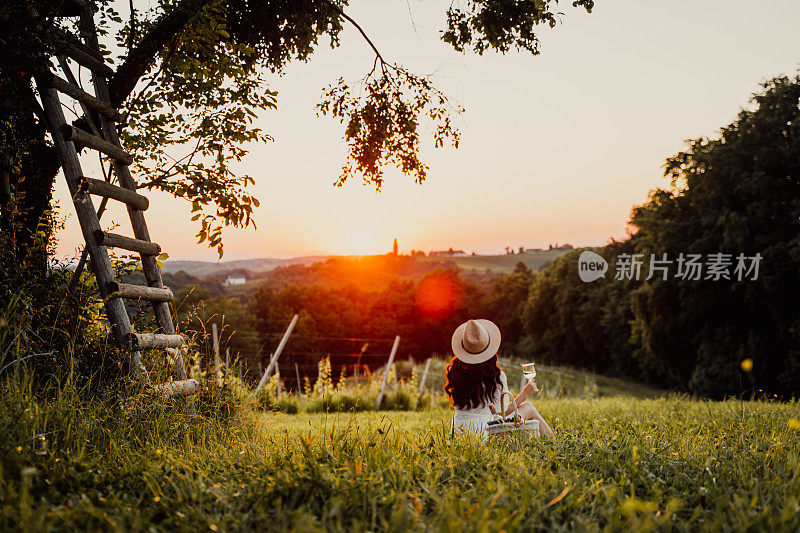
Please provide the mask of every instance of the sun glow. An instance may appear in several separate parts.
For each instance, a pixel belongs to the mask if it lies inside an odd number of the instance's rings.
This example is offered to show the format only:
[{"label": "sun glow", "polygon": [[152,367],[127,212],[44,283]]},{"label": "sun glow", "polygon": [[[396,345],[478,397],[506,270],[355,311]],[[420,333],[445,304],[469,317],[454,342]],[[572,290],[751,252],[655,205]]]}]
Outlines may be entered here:
[{"label": "sun glow", "polygon": [[[355,231],[350,238],[350,248],[349,252],[354,255],[365,255],[379,253],[381,248],[375,235],[364,231]],[[388,249],[387,244],[382,247]]]}]

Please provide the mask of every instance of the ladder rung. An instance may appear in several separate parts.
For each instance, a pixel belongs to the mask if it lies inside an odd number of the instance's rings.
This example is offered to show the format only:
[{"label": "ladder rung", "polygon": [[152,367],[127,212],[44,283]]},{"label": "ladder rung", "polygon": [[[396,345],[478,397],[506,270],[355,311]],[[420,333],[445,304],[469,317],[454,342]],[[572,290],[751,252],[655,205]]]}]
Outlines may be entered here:
[{"label": "ladder rung", "polygon": [[47,83],[58,91],[68,95],[85,104],[89,107],[102,114],[111,120],[117,122],[122,122],[124,118],[118,111],[108,104],[69,82],[51,73],[46,73],[50,75]]},{"label": "ladder rung", "polygon": [[95,230],[95,240],[97,244],[112,248],[119,248],[130,251],[137,252],[144,255],[158,256],[161,251],[160,245],[156,243],[128,237],[112,233],[107,233],[100,230]]},{"label": "ladder rung", "polygon": [[108,286],[108,299],[115,298],[123,298],[133,300],[141,300],[153,302],[171,302],[174,298],[172,291],[168,288],[161,288],[128,284],[116,282],[111,282]]},{"label": "ladder rung", "polygon": [[99,59],[94,55],[88,51],[84,50],[84,46],[79,46],[70,42],[62,41],[60,45],[57,49],[65,55],[84,67],[90,69],[93,73],[101,75],[106,78],[111,78],[114,72],[103,60]]},{"label": "ladder rung", "polygon": [[131,155],[126,152],[121,148],[101,138],[68,124],[64,124],[61,129],[61,133],[66,141],[72,141],[86,147],[97,150],[127,165],[131,164],[133,160]]},{"label": "ladder rung", "polygon": [[144,333],[145,334],[131,333],[128,336],[130,350],[135,351],[163,348],[177,348],[183,345],[186,341],[184,336],[177,334],[170,335],[168,334]]},{"label": "ladder rung", "polygon": [[153,389],[158,391],[168,396],[185,396],[194,394],[198,392],[200,385],[198,381],[194,379],[186,379],[188,380],[175,381],[158,384],[153,386]]},{"label": "ladder rung", "polygon": [[67,31],[65,31],[59,28],[53,27],[49,31],[55,41],[67,44],[79,49],[86,54],[100,61],[104,61],[103,56],[99,50],[96,50],[85,44],[81,41],[79,37]]},{"label": "ladder rung", "polygon": [[149,202],[148,198],[128,189],[114,185],[106,181],[92,178],[85,177],[81,184],[83,192],[97,196],[106,197],[122,202],[130,206],[143,211],[147,210],[149,206]]}]

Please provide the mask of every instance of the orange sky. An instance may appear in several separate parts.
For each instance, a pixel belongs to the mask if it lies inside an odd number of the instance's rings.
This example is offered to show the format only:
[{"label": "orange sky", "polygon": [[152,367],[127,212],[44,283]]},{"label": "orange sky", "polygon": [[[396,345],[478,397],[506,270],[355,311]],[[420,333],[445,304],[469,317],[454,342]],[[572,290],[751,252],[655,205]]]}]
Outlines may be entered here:
[{"label": "orange sky", "polygon": [[[542,34],[543,55],[458,55],[438,40],[447,3],[391,0],[353,0],[349,13],[361,23],[386,58],[404,64],[418,73],[437,72],[438,84],[467,108],[460,125],[463,133],[461,148],[433,150],[428,139],[423,155],[430,166],[428,181],[420,187],[394,169],[388,169],[384,192],[379,195],[355,182],[340,189],[331,186],[346,156],[341,125],[328,118],[316,118],[314,108],[324,87],[338,78],[358,79],[371,67],[370,49],[351,27],[345,30],[339,50],[320,49],[308,64],[292,64],[283,77],[274,79],[271,88],[279,91],[277,110],[262,113],[257,122],[276,142],[253,146],[241,169],[257,178],[253,190],[262,203],[255,215],[259,230],[225,231],[225,259],[387,252],[397,236],[401,251],[455,248],[482,253],[500,253],[505,246],[543,247],[552,242],[593,245],[624,237],[631,206],[644,201],[650,188],[667,185],[661,171],[664,158],[683,148],[682,139],[714,134],[717,128],[731,121],[761,81],[775,75],[794,72],[800,60],[800,35],[795,26],[800,17],[800,1],[775,0],[755,17],[750,1],[657,2],[599,0],[591,16],[563,3],[564,25]],[[187,203],[150,192],[151,207],[147,214],[151,235],[173,259],[216,259],[216,252],[196,243]],[[56,194],[68,224],[61,236],[60,256],[71,257],[82,242],[62,177],[58,178]],[[123,225],[117,232],[129,233],[126,215],[115,208],[104,221]],[[125,17],[127,2],[118,7]]]}]

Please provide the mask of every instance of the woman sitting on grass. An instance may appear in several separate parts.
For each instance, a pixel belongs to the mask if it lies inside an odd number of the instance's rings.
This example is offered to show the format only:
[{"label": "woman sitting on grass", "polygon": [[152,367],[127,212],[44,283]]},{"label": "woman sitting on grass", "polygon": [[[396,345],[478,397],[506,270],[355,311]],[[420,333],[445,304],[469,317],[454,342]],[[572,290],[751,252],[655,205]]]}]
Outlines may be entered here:
[{"label": "woman sitting on grass", "polygon": [[[455,356],[446,370],[444,390],[448,395],[455,410],[453,427],[466,431],[472,431],[485,437],[487,423],[493,419],[492,408],[499,414],[501,410],[501,394],[508,391],[506,374],[499,368],[497,354],[501,339],[499,328],[492,321],[482,319],[468,321],[457,328],[452,337],[452,349]],[[531,402],[525,400],[539,390],[530,380],[516,398],[519,413],[524,420],[538,420],[540,434],[546,436],[552,435],[552,431]],[[513,408],[510,404],[503,416],[513,413]]]}]

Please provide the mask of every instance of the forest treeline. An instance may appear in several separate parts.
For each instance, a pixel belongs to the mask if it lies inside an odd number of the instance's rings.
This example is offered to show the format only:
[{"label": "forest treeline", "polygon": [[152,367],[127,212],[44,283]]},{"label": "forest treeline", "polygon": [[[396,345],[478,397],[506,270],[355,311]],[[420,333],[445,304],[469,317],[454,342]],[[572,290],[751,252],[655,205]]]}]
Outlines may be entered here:
[{"label": "forest treeline", "polygon": [[[298,354],[342,350],[321,337],[402,338],[400,357],[426,358],[433,352],[448,353],[451,331],[469,317],[486,317],[497,322],[503,333],[504,352],[546,363],[573,365],[610,375],[630,377],[674,390],[709,397],[765,393],[788,397],[800,392],[800,181],[800,78],[780,77],[767,82],[745,110],[715,138],[690,140],[686,150],[668,159],[664,169],[671,186],[652,191],[647,202],[632,209],[629,239],[593,249],[610,264],[605,276],[593,282],[582,282],[577,273],[581,249],[568,253],[537,274],[520,264],[513,273],[489,276],[451,268],[424,269],[408,257],[380,256],[373,264],[340,262],[281,270],[254,293],[244,309],[237,300],[203,294],[201,289],[180,295],[182,313],[205,298],[201,319],[226,312],[231,331],[239,331],[229,341],[235,349],[250,353],[278,341],[268,335],[282,332],[294,312],[301,316],[290,350]],[[758,274],[694,279],[679,278],[672,263],[666,275],[645,279],[651,255],[675,259],[684,254],[761,257]],[[620,259],[638,254],[644,259],[640,279],[617,275]],[[385,344],[374,349],[389,350]]]},{"label": "forest treeline", "polygon": [[[800,78],[780,77],[767,82],[734,122],[721,129],[718,138],[690,140],[687,149],[666,160],[665,171],[672,187],[651,191],[649,201],[631,211],[631,238],[594,250],[609,262],[609,271],[604,278],[587,284],[578,278],[578,251],[559,258],[531,284],[523,320],[535,358],[582,366],[604,373],[628,375],[675,390],[711,397],[753,393],[795,397],[800,391],[800,205]],[[661,272],[646,281],[651,256],[676,260],[682,254],[698,254],[705,258],[718,254],[732,262],[727,279],[704,270],[696,280],[678,276],[678,264],[669,265],[666,277]],[[645,258],[640,279],[616,275],[622,257],[628,262],[636,253]],[[737,256],[761,257],[758,274],[734,275]]]}]

